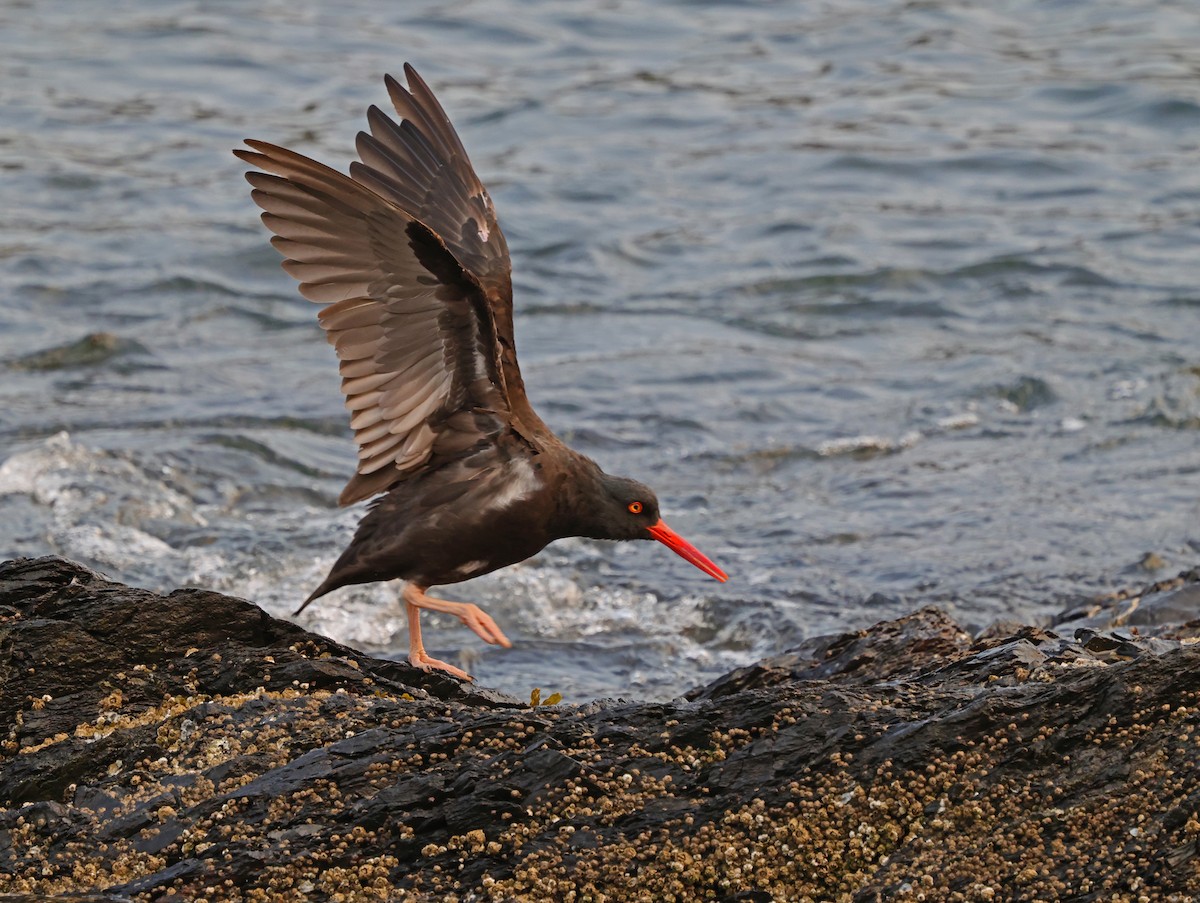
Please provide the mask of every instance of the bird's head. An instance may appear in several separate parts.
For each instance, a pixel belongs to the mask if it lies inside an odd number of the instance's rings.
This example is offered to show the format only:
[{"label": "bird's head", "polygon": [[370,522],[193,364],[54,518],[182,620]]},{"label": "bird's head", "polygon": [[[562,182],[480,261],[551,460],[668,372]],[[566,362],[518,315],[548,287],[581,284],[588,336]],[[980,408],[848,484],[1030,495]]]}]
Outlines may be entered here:
[{"label": "bird's head", "polygon": [[726,574],[706,556],[666,525],[660,515],[658,500],[652,490],[640,482],[625,478],[601,474],[602,491],[594,515],[597,529],[592,538],[620,540],[656,540],[719,581],[724,582],[728,579]]}]

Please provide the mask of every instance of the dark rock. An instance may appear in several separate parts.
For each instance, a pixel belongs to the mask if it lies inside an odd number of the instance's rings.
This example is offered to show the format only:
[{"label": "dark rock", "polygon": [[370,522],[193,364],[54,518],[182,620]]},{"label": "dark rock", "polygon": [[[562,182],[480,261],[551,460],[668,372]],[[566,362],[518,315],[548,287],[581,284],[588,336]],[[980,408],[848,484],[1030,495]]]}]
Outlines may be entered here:
[{"label": "dark rock", "polygon": [[1173,616],[1192,620],[1197,573],[1080,606],[1055,629],[994,625],[974,640],[943,613],[932,608],[861,631],[809,640],[789,652],[732,673],[671,703],[612,702],[531,708],[512,698],[355,652],[271,617],[247,602],[195,589],[162,596],[113,583],[60,558],[0,564],[0,900],[311,899],[593,899],[762,900],[1193,899],[1200,877],[1200,649]]},{"label": "dark rock", "polygon": [[1200,584],[1194,583],[1169,590],[1152,593],[1142,598],[1139,605],[1129,614],[1126,623],[1144,630],[1161,628],[1170,630],[1181,625],[1193,623],[1200,619]]},{"label": "dark rock", "polygon": [[1123,591],[1084,601],[1066,610],[1051,621],[1051,626],[1063,633],[1080,628],[1104,629],[1129,626],[1136,634],[1182,639],[1200,636],[1200,568],[1196,568],[1169,579],[1157,582],[1137,591]]},{"label": "dark rock", "polygon": [[913,674],[933,661],[947,658],[970,646],[971,638],[941,610],[925,608],[900,621],[884,622],[854,633],[815,637],[781,655],[764,659],[754,665],[736,670],[705,687],[692,690],[685,697],[689,699],[712,699],[757,688],[770,687],[801,680],[828,680],[842,682],[863,682],[885,680]]},{"label": "dark rock", "polygon": [[126,355],[146,355],[145,347],[134,341],[121,338],[110,333],[99,332],[90,334],[74,342],[32,353],[10,362],[9,366],[15,369],[34,370],[56,370],[95,366],[106,363]]}]

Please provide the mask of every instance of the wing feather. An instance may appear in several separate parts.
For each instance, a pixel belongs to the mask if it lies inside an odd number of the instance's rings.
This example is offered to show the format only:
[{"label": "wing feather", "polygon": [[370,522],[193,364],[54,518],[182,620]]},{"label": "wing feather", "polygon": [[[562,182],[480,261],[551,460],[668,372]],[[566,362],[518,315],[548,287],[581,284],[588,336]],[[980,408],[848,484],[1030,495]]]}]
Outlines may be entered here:
[{"label": "wing feather", "polygon": [[[373,427],[380,422],[388,423],[383,418],[382,414],[377,407],[370,407],[353,414],[350,421],[350,426],[356,433],[356,442],[358,438],[358,431]],[[388,425],[390,430],[390,422]]]},{"label": "wing feather", "polygon": [[511,261],[489,196],[474,171],[456,131],[426,83],[406,64],[407,87],[388,75],[384,79],[398,122],[373,105],[367,111],[368,132],[359,133],[356,144],[360,159],[351,163],[349,177],[293,151],[253,139],[236,155],[261,170],[245,175],[287,272],[297,279],[302,296],[323,305],[317,317],[338,357],[343,391],[359,450],[359,468],[339,499],[344,505],[371,496],[420,471],[473,453],[511,428],[529,437],[550,435],[525,399],[512,336]]},{"label": "wing feather", "polygon": [[344,330],[379,324],[379,311],[377,302],[367,299],[350,299],[349,302],[331,305],[320,313],[319,318],[322,325],[326,330]]},{"label": "wing feather", "polygon": [[[339,357],[346,403],[359,447],[359,469],[341,497],[347,504],[380,492],[429,463],[441,424],[462,407],[492,412],[472,436],[474,445],[505,427],[508,408],[496,362],[498,354],[477,336],[494,334],[487,305],[479,303],[480,285],[454,259],[439,238],[386,198],[307,158],[262,142],[248,142],[253,149],[238,154],[267,173],[249,173],[254,201],[264,210],[263,222],[275,233],[272,243],[284,256],[283,268],[299,281],[303,296],[325,304],[318,319]],[[466,360],[455,344],[466,340],[474,351]]]},{"label": "wing feather", "polygon": [[394,375],[387,372],[382,373],[373,373],[365,376],[344,380],[342,384],[343,393],[348,396],[360,394],[378,389],[394,379]]},{"label": "wing feather", "polygon": [[360,133],[356,144],[362,161],[351,164],[351,177],[392,201],[441,237],[455,258],[478,279],[495,311],[496,322],[503,337],[512,338],[511,266],[506,243],[498,225],[491,199],[480,181],[452,124],[432,92],[411,66],[404,65],[408,88],[391,76],[384,76],[388,93],[400,121],[394,121],[375,105],[367,113],[369,133]]}]

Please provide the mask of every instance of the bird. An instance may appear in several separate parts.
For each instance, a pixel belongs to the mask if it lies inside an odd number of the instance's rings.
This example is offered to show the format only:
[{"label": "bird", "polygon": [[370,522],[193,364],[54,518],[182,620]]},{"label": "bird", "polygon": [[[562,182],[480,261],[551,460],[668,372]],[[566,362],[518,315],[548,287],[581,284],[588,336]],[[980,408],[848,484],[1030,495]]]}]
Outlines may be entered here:
[{"label": "bird", "polygon": [[371,104],[347,175],[279,145],[249,138],[233,153],[255,169],[244,174],[286,272],[299,282],[299,295],[322,306],[316,318],[338,357],[342,391],[358,451],[357,468],[337,500],[343,506],[373,499],[344,552],[295,614],[336,588],[399,578],[409,632],[409,661],[415,667],[473,680],[468,673],[425,652],[419,618],[424,609],[452,614],[488,644],[512,646],[494,619],[476,605],[430,597],[428,589],[462,582],[524,560],[557,539],[656,540],[722,583],[727,574],[663,521],[655,493],[642,482],[609,474],[559,439],[534,410],[527,397],[516,354],[510,255],[491,198],[473,168],[458,135],[427,83],[406,62],[404,83],[386,74],[385,86],[397,119]]}]

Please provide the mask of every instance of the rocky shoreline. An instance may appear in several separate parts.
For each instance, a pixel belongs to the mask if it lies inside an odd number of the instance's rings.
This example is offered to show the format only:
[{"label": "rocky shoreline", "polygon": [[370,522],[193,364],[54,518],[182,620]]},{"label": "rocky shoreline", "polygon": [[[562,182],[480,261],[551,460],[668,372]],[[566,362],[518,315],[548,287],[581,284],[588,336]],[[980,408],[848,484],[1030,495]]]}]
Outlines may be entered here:
[{"label": "rocky shoreline", "polygon": [[0,900],[151,900],[847,900],[1194,900],[1200,887],[1200,569],[1135,592],[1082,603],[1050,627],[996,627],[974,638],[935,608],[853,633],[811,639],[796,649],[732,673],[671,703],[602,700],[583,705],[538,706],[357,652],[269,616],[249,602],[193,588],[162,595],[120,585],[64,559],[42,557],[0,564]]}]

